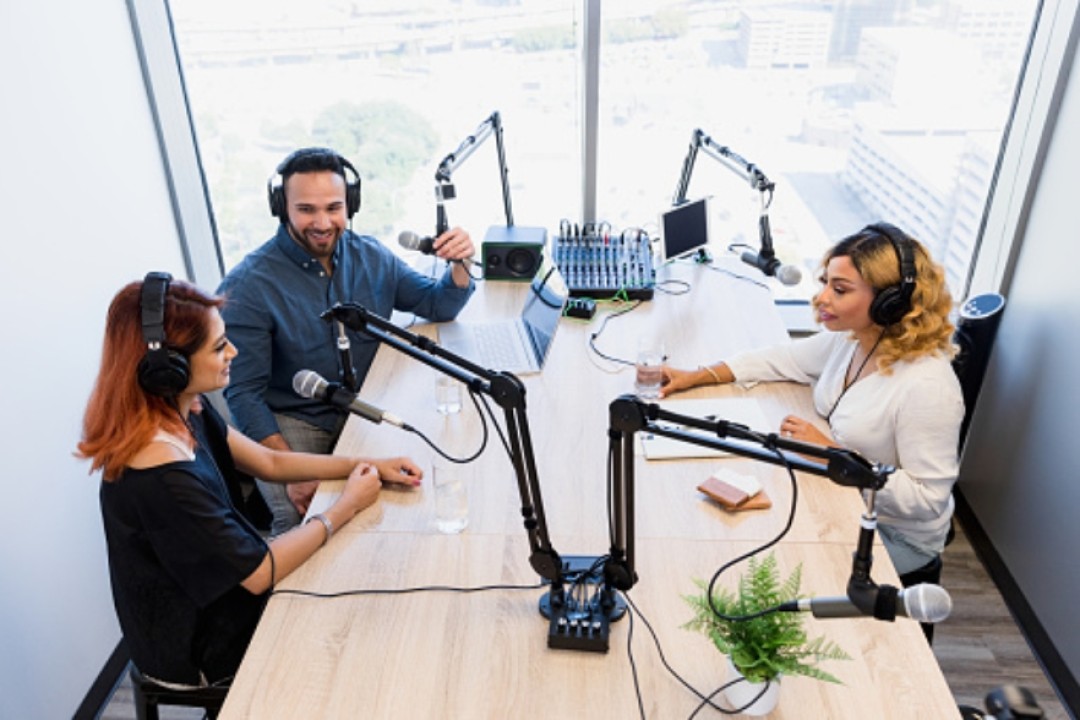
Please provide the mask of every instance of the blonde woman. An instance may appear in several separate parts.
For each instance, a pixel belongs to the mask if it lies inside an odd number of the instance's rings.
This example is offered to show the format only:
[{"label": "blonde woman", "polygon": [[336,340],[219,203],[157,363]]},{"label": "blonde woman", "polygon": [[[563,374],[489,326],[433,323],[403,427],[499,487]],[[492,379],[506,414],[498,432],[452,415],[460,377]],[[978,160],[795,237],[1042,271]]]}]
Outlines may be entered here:
[{"label": "blonde woman", "polygon": [[897,469],[876,498],[880,533],[898,573],[903,575],[935,562],[944,545],[954,507],[951,490],[958,472],[957,442],[964,409],[960,385],[951,367],[953,327],[947,318],[952,304],[941,267],[933,262],[924,246],[892,225],[878,222],[841,241],[824,255],[822,288],[812,302],[823,332],[788,344],[751,352],[694,370],[666,368],[661,396],[704,384],[787,380],[811,384],[816,412],[828,422],[830,434],[823,433],[810,421],[790,414],[781,421],[780,433],[795,440],[852,449],[871,461],[894,465]]}]

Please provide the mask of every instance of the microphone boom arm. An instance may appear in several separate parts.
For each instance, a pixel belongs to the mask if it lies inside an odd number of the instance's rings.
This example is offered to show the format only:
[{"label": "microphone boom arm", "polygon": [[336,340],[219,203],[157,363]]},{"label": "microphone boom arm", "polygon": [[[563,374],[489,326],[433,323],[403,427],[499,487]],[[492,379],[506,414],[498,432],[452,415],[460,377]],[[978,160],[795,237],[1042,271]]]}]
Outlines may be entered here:
[{"label": "microphone boom arm", "polygon": [[[507,227],[514,226],[503,136],[503,129],[500,113],[496,110],[482,122],[474,132],[463,140],[456,149],[447,155],[440,163],[435,173],[436,187],[436,195],[439,200],[453,198],[455,194],[451,180],[451,175],[482,144],[491,136],[495,136],[505,215]],[[439,218],[437,225],[445,223],[444,212]]]},{"label": "microphone boom arm", "polygon": [[[859,540],[853,559],[853,568],[848,587],[848,598],[865,614],[886,620],[895,619],[895,588],[880,586],[885,593],[876,593],[878,587],[870,577],[871,555],[876,519],[873,507],[877,491],[883,488],[894,467],[870,462],[852,450],[824,446],[786,439],[774,433],[764,434],[725,420],[708,420],[672,412],[654,403],[647,403],[632,395],[622,395],[609,405],[609,439],[613,479],[610,514],[614,523],[610,559],[604,569],[606,587],[601,591],[610,596],[616,590],[627,591],[636,583],[634,537],[634,437],[637,432],[646,431],[657,435],[828,478],[838,485],[869,491],[866,513],[862,517]],[[820,458],[826,462],[815,462],[786,452]],[[690,430],[662,424],[656,421],[673,422]]]},{"label": "microphone boom arm", "polygon": [[751,187],[759,191],[761,199],[759,222],[760,247],[759,256],[764,264],[768,265],[775,261],[775,255],[768,216],[775,186],[758,166],[748,161],[729,147],[719,145],[708,135],[700,128],[693,131],[688,153],[684,160],[680,176],[673,199],[673,207],[685,203],[689,184],[699,150],[716,160],[731,171],[743,176],[749,181]]},{"label": "microphone boom arm", "polygon": [[357,303],[336,303],[321,315],[324,320],[335,320],[357,332],[361,332],[463,383],[473,391],[489,396],[504,410],[511,450],[511,459],[518,483],[522,506],[521,511],[530,546],[530,564],[539,575],[552,583],[552,593],[561,592],[563,580],[561,559],[552,546],[549,535],[527,417],[525,411],[525,388],[518,378],[510,373],[487,370],[458,355],[443,348],[430,339],[401,328]]}]

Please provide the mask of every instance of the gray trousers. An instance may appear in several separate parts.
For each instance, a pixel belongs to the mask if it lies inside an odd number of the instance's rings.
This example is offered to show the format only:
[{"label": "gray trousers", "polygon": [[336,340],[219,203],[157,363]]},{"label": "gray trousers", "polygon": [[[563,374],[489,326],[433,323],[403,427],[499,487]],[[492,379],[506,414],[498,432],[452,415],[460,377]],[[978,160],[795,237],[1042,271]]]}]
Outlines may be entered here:
[{"label": "gray trousers", "polygon": [[[337,435],[306,422],[283,414],[274,414],[282,435],[293,451],[326,454],[331,452]],[[285,484],[268,482],[256,478],[257,486],[273,515],[271,530],[271,536],[276,536],[298,525],[301,519],[301,515],[287,495]]]}]

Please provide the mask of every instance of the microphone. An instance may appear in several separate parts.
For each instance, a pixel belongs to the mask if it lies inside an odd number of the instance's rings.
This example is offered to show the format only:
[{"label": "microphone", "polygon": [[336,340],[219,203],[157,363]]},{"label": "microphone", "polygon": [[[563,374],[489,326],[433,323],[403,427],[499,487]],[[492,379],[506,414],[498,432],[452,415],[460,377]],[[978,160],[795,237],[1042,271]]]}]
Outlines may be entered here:
[{"label": "microphone", "polygon": [[358,398],[356,393],[349,391],[336,383],[329,383],[315,371],[305,369],[297,372],[293,379],[293,390],[302,397],[320,400],[358,415],[375,424],[385,422],[403,429],[410,429],[401,419],[388,412],[366,403]]},{"label": "microphone", "polygon": [[[906,588],[900,589],[895,598],[895,615],[907,617],[925,623],[937,623],[947,618],[952,608],[951,598],[945,589],[938,585],[923,583]],[[806,598],[784,603],[778,608],[781,612],[811,612],[815,618],[842,618],[861,617],[866,615],[846,596],[819,598]]]},{"label": "microphone", "polygon": [[767,276],[775,276],[782,284],[790,286],[798,284],[802,278],[801,270],[797,266],[783,264],[771,254],[760,254],[748,251],[741,254],[741,260],[746,263],[757,268]]},{"label": "microphone", "polygon": [[398,239],[399,245],[404,248],[410,250],[417,250],[426,255],[433,255],[435,252],[433,245],[434,241],[433,237],[421,237],[413,231],[405,230],[400,233]]}]

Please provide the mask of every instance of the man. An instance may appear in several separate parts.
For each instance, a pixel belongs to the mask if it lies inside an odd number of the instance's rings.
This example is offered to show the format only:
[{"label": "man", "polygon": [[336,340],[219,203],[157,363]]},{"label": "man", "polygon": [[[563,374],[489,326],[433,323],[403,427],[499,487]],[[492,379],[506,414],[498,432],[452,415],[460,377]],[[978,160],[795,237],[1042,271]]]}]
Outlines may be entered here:
[{"label": "man", "polygon": [[[348,226],[360,205],[360,178],[353,165],[333,151],[325,148],[304,148],[285,158],[268,185],[271,212],[281,223],[274,237],[251,253],[229,272],[217,291],[228,298],[223,313],[229,338],[240,351],[231,367],[231,382],[224,392],[238,429],[270,448],[329,453],[346,419],[345,413],[318,400],[299,398],[291,388],[295,372],[308,368],[331,380],[342,378],[337,325],[324,322],[318,315],[337,302],[356,302],[378,315],[389,317],[395,308],[436,321],[452,320],[475,290],[466,264],[475,251],[468,233],[457,227],[434,239],[435,254],[451,263],[441,278],[429,278],[415,271],[373,237],[355,234]],[[282,485],[259,482],[259,487],[273,514],[272,534],[279,534],[300,522],[318,482]],[[366,375],[378,346],[377,341],[347,330],[358,386]]]}]

